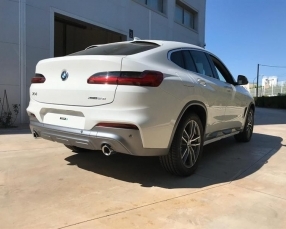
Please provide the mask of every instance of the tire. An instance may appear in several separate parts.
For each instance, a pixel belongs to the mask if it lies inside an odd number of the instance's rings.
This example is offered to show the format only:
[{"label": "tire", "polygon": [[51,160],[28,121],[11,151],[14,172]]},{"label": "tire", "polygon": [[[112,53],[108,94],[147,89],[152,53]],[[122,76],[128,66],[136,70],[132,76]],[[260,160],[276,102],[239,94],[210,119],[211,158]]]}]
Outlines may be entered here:
[{"label": "tire", "polygon": [[74,146],[68,145],[63,145],[74,152],[79,153],[83,153],[91,151],[91,150],[86,149]]},{"label": "tire", "polygon": [[249,142],[251,139],[253,131],[254,121],[254,113],[252,108],[250,108],[248,112],[244,127],[243,131],[240,133],[236,135],[234,135],[234,139],[235,138],[237,142]]},{"label": "tire", "polygon": [[174,136],[170,150],[168,155],[160,157],[160,162],[163,167],[170,173],[180,176],[189,176],[194,173],[202,156],[203,146],[203,127],[201,121],[197,115],[192,113],[182,118],[180,122]]}]

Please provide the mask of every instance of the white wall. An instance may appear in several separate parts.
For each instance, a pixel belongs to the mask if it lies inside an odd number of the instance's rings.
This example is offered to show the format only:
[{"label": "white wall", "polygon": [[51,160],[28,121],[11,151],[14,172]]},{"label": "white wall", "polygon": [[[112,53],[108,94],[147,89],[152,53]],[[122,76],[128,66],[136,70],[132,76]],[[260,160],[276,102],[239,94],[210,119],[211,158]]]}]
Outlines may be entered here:
[{"label": "white wall", "polygon": [[[39,60],[53,56],[54,44],[54,12],[58,13],[105,28],[128,36],[129,29],[134,30],[134,35],[143,39],[153,39],[176,40],[203,46],[205,42],[205,10],[206,0],[183,0],[184,3],[189,5],[198,12],[198,32],[174,22],[175,0],[167,0],[166,15],[151,10],[147,7],[137,3],[136,0],[59,0],[0,0],[0,70],[0,98],[3,97],[3,89],[7,90],[10,104],[15,103],[22,103],[22,122],[29,122],[24,109],[28,106],[29,98],[28,90],[29,92],[30,81],[34,74],[36,65]],[[21,76],[25,82],[21,84]],[[19,4],[22,3],[22,9]]]}]

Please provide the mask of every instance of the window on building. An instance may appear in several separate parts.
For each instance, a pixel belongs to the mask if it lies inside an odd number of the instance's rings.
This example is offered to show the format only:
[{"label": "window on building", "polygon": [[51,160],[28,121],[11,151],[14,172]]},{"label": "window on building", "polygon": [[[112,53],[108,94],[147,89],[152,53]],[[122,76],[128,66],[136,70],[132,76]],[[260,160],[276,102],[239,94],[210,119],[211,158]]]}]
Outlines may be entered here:
[{"label": "window on building", "polygon": [[126,39],[126,35],[122,34],[100,27],[81,21],[56,13],[54,19],[54,55],[55,57],[67,55],[84,49],[91,45],[100,44],[110,43],[114,42],[125,41]]},{"label": "window on building", "polygon": [[185,5],[179,1],[176,2],[175,15],[175,21],[188,27],[196,30],[196,22],[197,12],[192,9],[189,7]]},{"label": "window on building", "polygon": [[166,0],[135,0],[143,4],[148,6],[150,8],[157,11],[162,12],[160,13],[165,13],[165,10],[164,9]]}]

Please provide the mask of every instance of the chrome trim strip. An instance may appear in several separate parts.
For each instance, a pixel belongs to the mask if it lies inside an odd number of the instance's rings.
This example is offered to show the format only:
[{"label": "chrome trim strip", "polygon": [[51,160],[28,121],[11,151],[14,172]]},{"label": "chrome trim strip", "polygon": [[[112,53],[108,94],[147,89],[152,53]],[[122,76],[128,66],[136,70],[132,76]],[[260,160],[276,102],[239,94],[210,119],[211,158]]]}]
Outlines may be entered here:
[{"label": "chrome trim strip", "polygon": [[219,136],[219,137],[208,140],[205,141],[204,144],[205,145],[209,144],[216,141],[221,140],[221,139],[229,137],[234,135],[240,133],[240,131],[236,131],[234,132],[233,132],[229,134]]}]

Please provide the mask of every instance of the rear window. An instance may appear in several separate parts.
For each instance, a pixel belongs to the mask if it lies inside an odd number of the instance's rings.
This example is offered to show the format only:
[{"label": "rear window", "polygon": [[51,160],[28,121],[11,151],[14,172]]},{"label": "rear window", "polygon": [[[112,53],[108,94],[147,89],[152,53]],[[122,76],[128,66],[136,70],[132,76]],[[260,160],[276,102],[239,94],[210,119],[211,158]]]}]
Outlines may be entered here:
[{"label": "rear window", "polygon": [[173,52],[171,55],[171,61],[173,62],[182,68],[185,68],[184,63],[184,61],[183,56],[181,51],[176,51],[178,52]]},{"label": "rear window", "polygon": [[143,52],[154,48],[159,47],[159,45],[154,43],[148,42],[134,42],[130,43],[115,43],[107,44],[96,47],[94,47],[81,51],[68,55],[70,56],[91,55],[131,55]]}]

